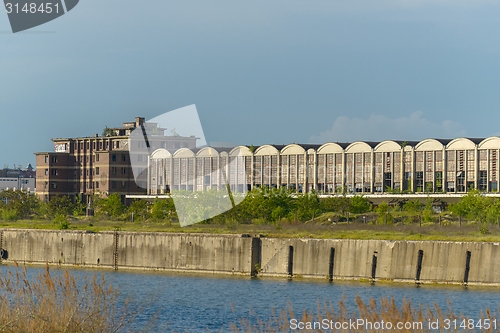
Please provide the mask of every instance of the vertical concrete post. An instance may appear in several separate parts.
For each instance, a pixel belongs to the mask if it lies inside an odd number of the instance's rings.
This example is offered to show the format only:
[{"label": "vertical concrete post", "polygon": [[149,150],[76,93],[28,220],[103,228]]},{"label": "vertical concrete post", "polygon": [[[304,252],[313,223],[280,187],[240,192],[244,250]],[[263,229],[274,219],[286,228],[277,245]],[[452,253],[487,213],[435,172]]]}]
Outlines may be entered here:
[{"label": "vertical concrete post", "polygon": [[423,255],[424,254],[423,250],[419,250],[418,253],[417,267],[415,280],[418,285],[420,282],[421,271],[422,267]]},{"label": "vertical concrete post", "polygon": [[329,281],[331,282],[333,279],[334,264],[335,248],[331,247],[330,251],[329,264]]},{"label": "vertical concrete post", "polygon": [[468,282],[470,268],[471,252],[472,251],[467,251],[466,254],[466,259],[465,268],[463,284],[466,286],[467,286]]},{"label": "vertical concrete post", "polygon": [[293,262],[294,252],[294,248],[293,246],[289,246],[288,266],[288,273],[289,277],[292,277],[293,275]]},{"label": "vertical concrete post", "polygon": [[4,234],[3,230],[1,231],[0,232],[0,263],[1,265],[3,258],[4,260],[5,252],[3,248],[3,242]]},{"label": "vertical concrete post", "polygon": [[377,251],[375,251],[372,257],[371,278],[371,282],[374,282],[376,276],[377,260]]},{"label": "vertical concrete post", "polygon": [[258,274],[261,268],[262,256],[262,242],[260,238],[261,237],[254,237],[252,238],[251,251],[251,276],[255,278]]},{"label": "vertical concrete post", "polygon": [[118,235],[118,231],[115,230],[113,239],[114,243],[113,262],[113,266],[114,270],[118,270],[118,240],[119,236]]}]

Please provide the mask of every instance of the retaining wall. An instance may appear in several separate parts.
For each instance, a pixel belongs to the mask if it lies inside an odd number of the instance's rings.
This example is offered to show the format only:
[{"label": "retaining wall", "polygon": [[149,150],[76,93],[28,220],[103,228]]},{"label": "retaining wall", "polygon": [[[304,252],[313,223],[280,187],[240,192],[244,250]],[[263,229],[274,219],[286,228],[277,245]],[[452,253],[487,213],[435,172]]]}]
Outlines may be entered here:
[{"label": "retaining wall", "polygon": [[88,233],[81,231],[17,230],[7,229],[0,232],[0,246],[3,250],[2,262],[7,263],[68,265],[112,268],[143,269],[286,277],[305,277],[329,279],[376,280],[388,280],[425,283],[459,283],[500,285],[500,243],[449,242],[435,241],[403,241],[328,239],[284,239],[251,237],[247,235],[224,235],[112,232]]}]

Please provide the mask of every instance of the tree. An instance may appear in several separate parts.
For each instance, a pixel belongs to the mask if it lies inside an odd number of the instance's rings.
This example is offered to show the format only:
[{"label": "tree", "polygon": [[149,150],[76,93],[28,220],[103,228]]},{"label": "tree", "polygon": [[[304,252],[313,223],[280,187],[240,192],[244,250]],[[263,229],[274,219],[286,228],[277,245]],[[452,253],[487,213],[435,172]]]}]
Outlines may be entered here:
[{"label": "tree", "polygon": [[11,220],[15,220],[24,218],[28,218],[35,214],[40,206],[40,200],[34,195],[27,191],[21,190],[3,190],[0,194],[0,198],[3,202],[1,207],[2,211],[2,218]]},{"label": "tree", "polygon": [[422,210],[424,205],[421,203],[420,203],[418,199],[413,199],[415,200],[410,200],[406,202],[403,206],[403,211],[410,213],[412,215],[418,215],[421,211]]},{"label": "tree", "polygon": [[500,200],[497,198],[493,198],[490,200],[490,204],[487,210],[487,214],[486,218],[488,222],[493,223],[499,223],[500,225]]},{"label": "tree", "polygon": [[71,200],[68,196],[53,196],[48,203],[47,208],[47,213],[49,217],[54,217],[58,215],[64,216],[65,217],[71,214],[74,208],[73,202]]},{"label": "tree", "polygon": [[103,128],[102,136],[107,137],[115,136],[116,134],[114,130],[106,126],[105,126],[104,130]]},{"label": "tree", "polygon": [[156,220],[163,220],[169,217],[172,217],[175,213],[175,207],[172,199],[159,199],[157,197],[151,207],[151,217]]},{"label": "tree", "polygon": [[125,208],[121,201],[120,195],[114,193],[105,198],[101,198],[97,199],[95,203],[96,211],[98,215],[106,215],[110,217],[117,218],[123,213]]},{"label": "tree", "polygon": [[334,211],[335,211],[339,212],[342,216],[346,216],[349,211],[350,213],[352,205],[351,199],[347,197],[344,192],[343,196],[335,197],[333,203],[334,207]]},{"label": "tree", "polygon": [[148,211],[149,206],[147,202],[144,200],[139,199],[135,199],[130,205],[128,209],[129,214],[133,215],[133,220],[135,220],[139,219],[146,220],[149,216],[150,215]]},{"label": "tree", "polygon": [[392,221],[391,208],[388,203],[384,201],[375,208],[375,210],[378,216],[377,219],[377,223],[382,224],[392,224]]},{"label": "tree", "polygon": [[314,191],[310,193],[306,193],[298,194],[295,200],[295,207],[297,218],[302,221],[311,219],[318,215],[320,211],[320,204],[319,199],[317,194]]},{"label": "tree", "polygon": [[351,213],[358,214],[362,214],[367,212],[370,211],[370,201],[366,198],[361,195],[356,195],[351,198],[350,211]]},{"label": "tree", "polygon": [[488,209],[490,202],[487,198],[483,196],[479,190],[471,189],[466,195],[461,198],[459,202],[450,206],[450,211],[457,215],[466,217],[468,219],[475,220],[481,222],[486,220]]}]

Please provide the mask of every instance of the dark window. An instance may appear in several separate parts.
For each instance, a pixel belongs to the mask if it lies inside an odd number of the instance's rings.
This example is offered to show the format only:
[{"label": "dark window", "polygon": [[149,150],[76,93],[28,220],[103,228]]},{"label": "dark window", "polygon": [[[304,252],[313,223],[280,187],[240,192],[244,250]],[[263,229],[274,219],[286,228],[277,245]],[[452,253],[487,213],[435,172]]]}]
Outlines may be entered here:
[{"label": "dark window", "polygon": [[421,192],[424,190],[423,177],[423,172],[421,171],[417,171],[415,174],[415,182],[416,190],[417,192]]},{"label": "dark window", "polygon": [[442,192],[443,188],[442,177],[442,171],[437,171],[435,174],[435,184],[436,188],[435,191],[438,192]]},{"label": "dark window", "polygon": [[111,186],[114,190],[116,187],[116,181],[112,181],[111,184]]},{"label": "dark window", "polygon": [[116,161],[117,159],[116,154],[113,154],[112,157],[112,161]]},{"label": "dark window", "polygon": [[99,175],[99,167],[96,167],[95,171],[96,175]]},{"label": "dark window", "polygon": [[457,192],[464,192],[466,191],[465,180],[465,172],[463,171],[459,171],[457,174]]},{"label": "dark window", "polygon": [[483,191],[487,191],[487,187],[488,181],[487,171],[479,171],[479,190]]},{"label": "dark window", "polygon": [[126,161],[126,155],[124,154],[122,154],[122,161]]}]

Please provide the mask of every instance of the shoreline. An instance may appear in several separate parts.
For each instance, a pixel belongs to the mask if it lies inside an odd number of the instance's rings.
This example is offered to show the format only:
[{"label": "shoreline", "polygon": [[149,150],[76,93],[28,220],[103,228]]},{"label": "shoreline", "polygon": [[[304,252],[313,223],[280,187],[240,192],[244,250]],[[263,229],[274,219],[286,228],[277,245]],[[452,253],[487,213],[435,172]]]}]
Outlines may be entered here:
[{"label": "shoreline", "polygon": [[380,240],[289,238],[269,238],[256,235],[242,234],[170,233],[113,231],[97,232],[26,229],[2,229],[0,233],[0,246],[5,252],[0,263],[10,265],[42,265],[110,270],[149,271],[211,275],[226,275],[299,280],[303,279],[320,280],[432,285],[500,286],[500,269],[495,262],[495,258],[500,252],[500,242],[475,242]]}]

